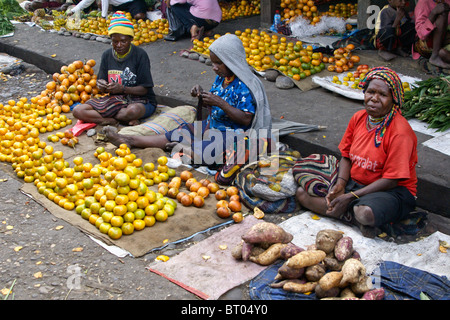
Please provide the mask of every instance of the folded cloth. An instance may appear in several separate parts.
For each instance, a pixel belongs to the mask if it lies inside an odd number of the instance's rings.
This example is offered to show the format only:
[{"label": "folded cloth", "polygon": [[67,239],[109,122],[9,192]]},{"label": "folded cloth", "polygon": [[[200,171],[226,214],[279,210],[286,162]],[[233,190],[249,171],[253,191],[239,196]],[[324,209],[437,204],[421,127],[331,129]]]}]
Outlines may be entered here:
[{"label": "folded cloth", "polygon": [[385,300],[397,300],[410,299],[421,300],[421,293],[423,293],[431,299],[434,300],[450,300],[450,282],[448,278],[444,276],[440,276],[418,269],[410,267],[391,261],[384,261],[379,265],[381,276],[381,285],[385,290]]}]

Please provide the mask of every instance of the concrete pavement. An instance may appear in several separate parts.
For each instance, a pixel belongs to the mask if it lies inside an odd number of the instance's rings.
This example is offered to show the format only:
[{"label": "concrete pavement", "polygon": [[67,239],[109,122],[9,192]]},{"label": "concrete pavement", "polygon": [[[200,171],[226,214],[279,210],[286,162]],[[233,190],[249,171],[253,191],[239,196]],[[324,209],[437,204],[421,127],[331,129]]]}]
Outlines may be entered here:
[{"label": "concrete pavement", "polygon": [[[349,99],[321,88],[317,88],[303,92],[297,88],[283,90],[276,88],[274,83],[263,79],[274,118],[284,117],[285,119],[302,123],[326,126],[325,130],[290,135],[282,140],[305,155],[321,152],[338,155],[338,144],[352,114],[363,107],[361,102]],[[104,43],[47,32],[22,24],[17,24],[14,36],[0,39],[0,51],[19,58],[37,66],[50,74],[59,71],[60,67],[76,60],[94,59],[100,61],[101,53],[111,46]],[[179,57],[180,50],[191,48],[191,44],[188,38],[176,42],[158,41],[141,47],[150,55],[153,79],[155,83],[155,91],[161,101],[167,101],[168,98],[195,105],[196,101],[189,94],[191,87],[197,83],[208,89],[215,76],[211,68],[200,62]],[[417,168],[418,182],[418,206],[427,210],[450,218],[450,170],[448,170],[449,156],[423,145],[431,136],[417,132],[419,162]],[[360,51],[361,63],[366,63],[372,66],[385,65],[402,74],[423,78],[429,77],[422,73],[415,61],[409,58],[398,58],[388,63],[380,60],[375,51]],[[248,28],[260,28],[259,16],[222,23],[215,31],[220,34]]]}]

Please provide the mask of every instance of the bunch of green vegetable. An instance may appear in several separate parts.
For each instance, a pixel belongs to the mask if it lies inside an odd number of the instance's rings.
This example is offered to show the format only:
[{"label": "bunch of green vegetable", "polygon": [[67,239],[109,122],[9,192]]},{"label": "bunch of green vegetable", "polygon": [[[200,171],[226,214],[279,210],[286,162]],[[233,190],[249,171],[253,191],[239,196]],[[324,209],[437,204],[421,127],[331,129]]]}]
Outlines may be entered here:
[{"label": "bunch of green vegetable", "polygon": [[10,21],[9,19],[4,16],[0,13],[0,36],[2,36],[10,33],[14,31],[14,26]]},{"label": "bunch of green vegetable", "polygon": [[9,21],[17,16],[23,15],[26,11],[22,8],[16,0],[0,0],[0,36],[8,34],[14,31],[14,25]]},{"label": "bunch of green vegetable", "polygon": [[405,118],[416,118],[429,124],[429,128],[433,128],[439,131],[444,131],[450,128],[450,76],[435,77],[425,80],[416,83],[411,91],[405,91],[405,102],[402,107],[402,113]]},{"label": "bunch of green vegetable", "polygon": [[17,1],[18,0],[0,0],[0,15],[4,16],[7,18],[11,20],[15,17],[20,16],[28,12],[22,8]]}]

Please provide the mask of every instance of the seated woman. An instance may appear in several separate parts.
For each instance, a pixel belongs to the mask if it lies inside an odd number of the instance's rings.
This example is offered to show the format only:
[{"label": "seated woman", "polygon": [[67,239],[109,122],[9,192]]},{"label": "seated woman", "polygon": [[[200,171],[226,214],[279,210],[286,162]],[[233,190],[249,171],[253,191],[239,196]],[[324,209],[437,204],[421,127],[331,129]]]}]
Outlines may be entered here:
[{"label": "seated woman", "polygon": [[396,73],[384,67],[370,69],[361,85],[364,91],[364,103],[365,109],[357,112],[353,116],[339,145],[342,157],[338,166],[337,178],[335,184],[330,186],[328,193],[325,197],[312,196],[302,188],[298,188],[296,196],[301,205],[319,214],[344,220],[358,225],[365,236],[370,237],[376,236],[377,228],[388,223],[400,221],[415,208],[415,200],[417,179],[415,168],[417,161],[417,138],[406,119],[401,115],[400,110],[404,97],[404,93],[401,81]]},{"label": "seated woman", "polygon": [[147,53],[142,49],[131,44],[134,33],[133,25],[122,12],[116,12],[112,17],[108,32],[112,40],[112,48],[105,51],[102,56],[99,70],[97,83],[100,93],[108,93],[103,97],[89,100],[82,104],[75,107],[73,111],[74,117],[85,122],[106,125],[116,124],[119,122],[131,125],[139,124],[139,120],[150,116],[156,110],[156,97],[153,90],[154,86],[150,69],[150,62]]},{"label": "seated woman", "polygon": [[[211,112],[205,121],[197,121],[192,124],[182,126],[165,134],[150,136],[129,136],[118,134],[111,128],[105,127],[104,131],[110,142],[117,146],[125,142],[129,147],[146,148],[151,147],[155,148],[168,149],[175,146],[183,148],[184,153],[189,149],[191,159],[195,160],[195,156],[201,156],[201,163],[194,163],[200,165],[204,164],[212,165],[210,159],[222,161],[225,151],[234,150],[234,138],[231,144],[226,142],[227,136],[235,137],[250,130],[255,133],[266,129],[270,134],[271,124],[271,117],[269,103],[263,85],[256,75],[251,71],[247,64],[245,51],[241,41],[236,35],[228,34],[219,38],[209,47],[212,67],[217,76],[210,92],[206,92],[199,86],[195,86],[191,91],[192,95],[201,98],[203,105]],[[204,156],[205,149],[208,155]]]},{"label": "seated woman", "polygon": [[437,67],[446,69],[450,69],[450,32],[449,28],[450,16],[450,0],[439,1],[423,0],[419,0],[415,7],[415,27],[418,38],[413,48],[413,58],[417,59],[421,56],[429,59],[429,63]]},{"label": "seated woman", "polygon": [[202,38],[204,33],[213,30],[221,22],[222,16],[221,8],[217,0],[166,0],[165,4],[167,5],[168,10],[170,10],[175,18],[179,20],[182,25],[183,26],[175,30],[170,24],[170,18],[169,21],[169,25],[171,32],[163,39],[171,41],[175,41],[189,33],[191,37],[191,40]]},{"label": "seated woman", "polygon": [[375,46],[378,50],[378,54],[386,61],[391,60],[398,56],[409,56],[415,37],[415,32],[414,25],[406,9],[406,0],[389,0],[387,5],[380,11],[375,29],[376,37]]}]

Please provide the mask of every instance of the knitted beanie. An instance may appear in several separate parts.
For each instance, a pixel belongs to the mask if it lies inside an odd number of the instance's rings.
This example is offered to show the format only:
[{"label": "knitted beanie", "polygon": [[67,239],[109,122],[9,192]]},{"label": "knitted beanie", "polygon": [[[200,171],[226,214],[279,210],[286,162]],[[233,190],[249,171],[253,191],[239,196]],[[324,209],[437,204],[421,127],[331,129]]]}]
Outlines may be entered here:
[{"label": "knitted beanie", "polygon": [[126,35],[130,35],[128,36],[134,37],[134,28],[132,23],[130,20],[126,18],[125,13],[121,11],[116,11],[111,18],[111,20],[110,24],[108,28],[108,35],[111,35],[110,36],[115,33]]}]

